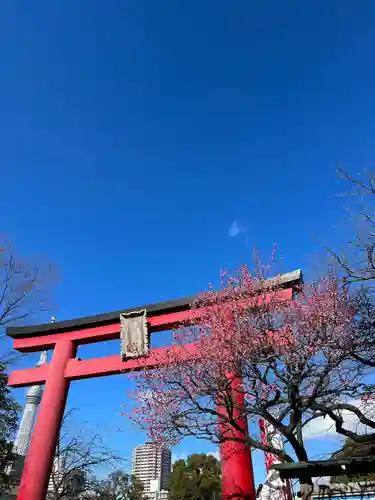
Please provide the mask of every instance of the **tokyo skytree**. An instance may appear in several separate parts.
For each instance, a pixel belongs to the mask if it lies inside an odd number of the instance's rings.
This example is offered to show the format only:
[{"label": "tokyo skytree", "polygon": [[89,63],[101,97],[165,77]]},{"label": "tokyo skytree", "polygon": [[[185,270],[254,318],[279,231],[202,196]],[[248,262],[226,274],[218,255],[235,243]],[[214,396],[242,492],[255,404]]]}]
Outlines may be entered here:
[{"label": "tokyo skytree", "polygon": [[[13,452],[18,455],[26,456],[27,454],[31,439],[34,424],[38,406],[41,400],[43,391],[43,385],[35,385],[37,386],[32,386],[27,390],[26,397],[26,403],[13,447]],[[36,366],[38,367],[47,362],[47,351],[43,351]]]}]

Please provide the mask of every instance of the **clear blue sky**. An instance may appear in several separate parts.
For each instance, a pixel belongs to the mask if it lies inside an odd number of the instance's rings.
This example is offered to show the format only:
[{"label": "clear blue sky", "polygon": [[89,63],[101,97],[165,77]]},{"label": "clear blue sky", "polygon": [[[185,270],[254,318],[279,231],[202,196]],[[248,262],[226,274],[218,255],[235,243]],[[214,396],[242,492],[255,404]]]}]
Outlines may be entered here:
[{"label": "clear blue sky", "polygon": [[[0,7],[0,49],[1,232],[8,233],[22,253],[44,253],[62,269],[62,282],[56,298],[58,320],[193,294],[216,277],[220,266],[235,266],[249,260],[253,244],[267,251],[276,240],[288,269],[309,267],[317,250],[316,239],[333,246],[341,244],[342,202],[335,197],[342,188],[335,173],[336,159],[353,172],[371,166],[374,159],[375,57],[375,4],[370,0],[254,1],[92,0],[37,1],[3,0]],[[83,419],[113,428],[121,424],[127,432],[107,434],[126,456],[142,438],[117,413],[128,387],[124,377],[73,384],[69,405],[82,405]],[[89,357],[101,351],[89,347],[83,354]],[[186,453],[198,448],[188,443],[182,448]],[[118,345],[104,348],[116,352]]]}]

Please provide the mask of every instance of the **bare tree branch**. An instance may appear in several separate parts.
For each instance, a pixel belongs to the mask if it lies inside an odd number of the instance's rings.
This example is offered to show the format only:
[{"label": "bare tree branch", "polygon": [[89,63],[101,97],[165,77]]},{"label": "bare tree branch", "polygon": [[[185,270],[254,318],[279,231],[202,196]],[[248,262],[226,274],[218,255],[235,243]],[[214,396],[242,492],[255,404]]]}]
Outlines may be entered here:
[{"label": "bare tree branch", "polygon": [[76,499],[78,494],[82,495],[86,492],[92,492],[98,489],[98,482],[94,476],[95,470],[100,466],[104,465],[114,468],[123,462],[123,459],[112,450],[106,446],[102,437],[98,434],[94,434],[85,439],[82,431],[77,434],[71,435],[70,422],[71,415],[77,410],[72,409],[65,414],[55,455],[50,481],[49,492],[47,498],[49,500],[63,500]]},{"label": "bare tree branch", "polygon": [[53,289],[57,281],[58,275],[57,270],[48,262],[41,258],[35,259],[35,261],[21,259],[17,254],[13,246],[9,240],[3,238],[0,244],[0,340],[4,338],[4,327],[26,321],[29,322],[37,318],[39,313],[45,313],[51,306],[50,302],[52,295]]}]

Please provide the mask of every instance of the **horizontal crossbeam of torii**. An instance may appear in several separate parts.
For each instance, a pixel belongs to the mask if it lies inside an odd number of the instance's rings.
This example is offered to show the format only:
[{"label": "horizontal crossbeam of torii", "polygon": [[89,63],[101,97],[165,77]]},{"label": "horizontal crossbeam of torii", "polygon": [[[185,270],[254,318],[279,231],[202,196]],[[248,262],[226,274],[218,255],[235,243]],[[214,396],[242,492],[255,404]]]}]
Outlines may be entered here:
[{"label": "horizontal crossbeam of torii", "polygon": [[[151,333],[176,328],[183,322],[188,322],[191,311],[190,305],[195,297],[193,297],[134,308],[124,311],[29,327],[11,327],[7,329],[7,335],[13,338],[14,348],[21,352],[35,352],[53,348],[52,361],[37,368],[16,370],[10,374],[9,385],[13,387],[22,387],[45,383],[45,387],[23,472],[17,500],[44,500],[46,493],[57,441],[69,388],[70,381],[119,374],[141,370],[145,365],[156,368],[161,365],[156,361],[167,348],[151,349],[147,357],[140,361],[136,359],[122,361],[120,355],[84,360],[76,358],[77,345],[93,343],[120,338],[120,313],[141,310],[147,310],[148,331]],[[253,473],[250,450],[241,442],[229,442],[221,444],[222,479],[222,489],[224,498],[243,498],[250,500],[255,498]],[[284,287],[278,293],[283,300],[291,299],[294,287],[301,282],[300,270],[282,276],[278,283]],[[247,422],[243,421],[243,427],[247,430]],[[193,344],[187,348],[194,350]],[[186,353],[187,346],[183,346]]]}]

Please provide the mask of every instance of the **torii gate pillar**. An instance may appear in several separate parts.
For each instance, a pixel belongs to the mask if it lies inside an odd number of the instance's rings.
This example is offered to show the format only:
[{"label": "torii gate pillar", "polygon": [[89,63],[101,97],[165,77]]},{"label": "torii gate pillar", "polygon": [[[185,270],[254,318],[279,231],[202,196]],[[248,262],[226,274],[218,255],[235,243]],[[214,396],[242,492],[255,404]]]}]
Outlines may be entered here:
[{"label": "torii gate pillar", "polygon": [[24,468],[18,493],[17,500],[45,500],[55,452],[69,388],[70,381],[63,376],[69,360],[75,356],[76,346],[69,340],[61,340],[55,347],[51,364],[37,418]]},{"label": "torii gate pillar", "polygon": [[[227,440],[222,443],[220,447],[220,452],[222,475],[222,492],[223,498],[227,500],[234,499],[252,500],[256,498],[251,452],[249,446],[245,443],[244,438],[248,433],[248,425],[246,417],[242,414],[240,409],[245,407],[244,394],[240,378],[236,378],[231,381],[233,390],[232,395],[235,402],[235,406],[232,418],[236,419],[236,424],[241,430],[234,429],[230,426],[224,424],[220,424],[221,431],[225,434]],[[227,417],[226,408],[218,406],[217,413],[223,415],[224,419]],[[230,437],[236,438],[240,441],[230,441]]]}]

